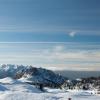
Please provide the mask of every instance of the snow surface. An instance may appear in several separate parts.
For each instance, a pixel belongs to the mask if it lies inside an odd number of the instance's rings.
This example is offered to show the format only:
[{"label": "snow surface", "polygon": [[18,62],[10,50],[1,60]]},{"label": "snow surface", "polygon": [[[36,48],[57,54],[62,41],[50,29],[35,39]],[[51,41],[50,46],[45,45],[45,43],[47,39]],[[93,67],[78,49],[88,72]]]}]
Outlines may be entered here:
[{"label": "snow surface", "polygon": [[7,84],[9,84],[20,83],[20,81],[12,79],[13,78],[7,77],[6,78],[0,79],[0,83]]},{"label": "snow surface", "polygon": [[46,92],[43,92],[36,88],[36,87],[23,82],[20,80],[15,80],[8,77],[7,78],[1,79],[0,80],[0,100],[68,100],[68,98],[73,98],[70,100],[100,100],[100,96],[95,95],[91,94],[91,91],[73,90],[70,90],[66,91],[58,89],[54,89],[46,88],[45,89]]}]

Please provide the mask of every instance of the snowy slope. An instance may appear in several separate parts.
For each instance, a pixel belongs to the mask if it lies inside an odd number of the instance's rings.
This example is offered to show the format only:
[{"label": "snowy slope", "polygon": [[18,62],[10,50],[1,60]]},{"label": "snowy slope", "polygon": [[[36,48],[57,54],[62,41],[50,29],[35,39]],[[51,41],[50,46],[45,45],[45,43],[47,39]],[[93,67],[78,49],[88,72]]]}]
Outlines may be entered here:
[{"label": "snowy slope", "polygon": [[48,88],[44,89],[46,90],[46,92],[42,92],[34,86],[27,84],[19,80],[16,80],[16,81],[8,77],[9,78],[0,79],[0,100],[68,100],[68,98],[72,98],[72,100],[100,100],[100,96],[92,95],[87,91],[69,91],[65,92],[64,90],[56,89],[52,89]]}]

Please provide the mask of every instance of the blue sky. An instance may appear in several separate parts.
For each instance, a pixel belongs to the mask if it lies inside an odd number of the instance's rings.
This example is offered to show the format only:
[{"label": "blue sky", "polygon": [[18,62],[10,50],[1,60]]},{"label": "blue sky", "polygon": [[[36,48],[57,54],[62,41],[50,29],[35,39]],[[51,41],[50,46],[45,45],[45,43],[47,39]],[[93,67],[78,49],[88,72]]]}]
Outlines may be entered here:
[{"label": "blue sky", "polygon": [[0,63],[7,63],[31,65],[57,69],[64,70],[62,69],[71,70],[100,70],[99,65],[100,67],[100,0],[1,0],[0,3]]}]

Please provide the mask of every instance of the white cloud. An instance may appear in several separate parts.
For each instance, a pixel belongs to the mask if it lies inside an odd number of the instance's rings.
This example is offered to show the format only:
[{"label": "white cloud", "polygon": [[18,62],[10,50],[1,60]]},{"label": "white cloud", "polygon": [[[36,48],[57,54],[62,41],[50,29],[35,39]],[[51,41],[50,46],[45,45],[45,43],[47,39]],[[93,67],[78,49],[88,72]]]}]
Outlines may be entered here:
[{"label": "white cloud", "polygon": [[69,35],[70,37],[74,37],[76,34],[76,32],[70,32]]}]

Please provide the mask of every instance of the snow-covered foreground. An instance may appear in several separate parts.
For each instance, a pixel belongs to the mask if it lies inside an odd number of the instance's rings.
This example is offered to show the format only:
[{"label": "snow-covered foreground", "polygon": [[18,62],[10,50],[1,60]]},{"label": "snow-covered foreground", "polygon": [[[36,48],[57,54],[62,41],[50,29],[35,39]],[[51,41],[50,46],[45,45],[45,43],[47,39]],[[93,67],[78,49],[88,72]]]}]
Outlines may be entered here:
[{"label": "snow-covered foreground", "polygon": [[68,100],[68,98],[73,98],[70,100],[100,100],[100,96],[92,95],[90,95],[92,94],[88,92],[90,91],[66,91],[66,92],[62,90],[56,89],[50,89],[46,88],[46,90],[45,88],[46,92],[41,92],[40,90],[33,86],[25,83],[20,80],[14,80],[10,78],[3,78],[5,79],[0,79],[0,100]]}]

